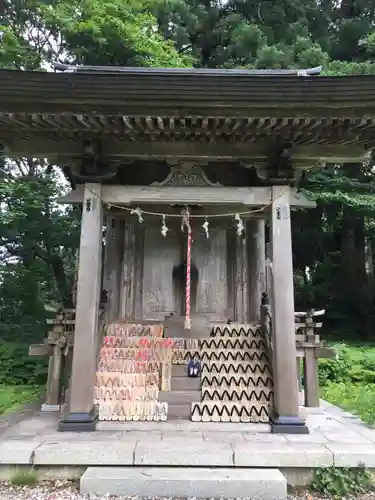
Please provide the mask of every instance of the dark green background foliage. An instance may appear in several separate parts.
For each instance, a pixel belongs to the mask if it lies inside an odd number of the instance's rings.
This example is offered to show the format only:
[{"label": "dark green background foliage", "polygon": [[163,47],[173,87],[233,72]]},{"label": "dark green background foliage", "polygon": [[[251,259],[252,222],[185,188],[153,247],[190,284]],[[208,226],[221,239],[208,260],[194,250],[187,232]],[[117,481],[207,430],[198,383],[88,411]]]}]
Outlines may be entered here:
[{"label": "dark green background foliage", "polygon": [[[323,66],[326,75],[374,74],[375,31],[375,0],[324,0],[319,3],[315,0],[230,0],[224,3],[216,0],[81,0],[77,9],[77,0],[6,0],[0,8],[0,67],[36,69],[56,61],[105,65],[166,66],[173,67],[278,68]],[[374,183],[373,163],[372,159],[366,165],[356,164],[312,168],[299,186],[319,204],[315,210],[293,212],[292,222],[297,309],[310,306],[327,309],[323,336],[356,341],[374,341],[374,289],[372,252],[375,232],[374,217]],[[46,333],[45,318],[62,306],[71,306],[76,252],[79,238],[79,211],[58,208],[55,199],[66,188],[55,168],[36,158],[22,158],[10,162],[1,154],[0,216],[0,339],[23,345],[41,340]],[[12,367],[7,365],[3,343],[0,366],[9,381],[21,382],[26,372],[35,380],[39,380],[39,364],[20,354]],[[345,361],[322,367],[321,377],[336,380],[344,377]],[[364,366],[366,376],[371,377],[372,369]]]},{"label": "dark green background foliage", "polygon": [[19,343],[15,343],[3,342],[0,346],[0,364],[1,368],[0,375],[0,385],[9,385],[13,384],[18,385],[33,385],[38,386],[45,383],[47,371],[48,363],[46,359],[40,359],[28,356],[28,345]]}]

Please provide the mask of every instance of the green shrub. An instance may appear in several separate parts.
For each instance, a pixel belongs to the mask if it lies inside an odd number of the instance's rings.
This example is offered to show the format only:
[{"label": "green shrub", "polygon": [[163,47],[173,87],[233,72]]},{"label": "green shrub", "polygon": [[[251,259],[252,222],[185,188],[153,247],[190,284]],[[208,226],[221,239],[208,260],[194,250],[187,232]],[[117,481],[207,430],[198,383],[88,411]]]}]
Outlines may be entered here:
[{"label": "green shrub", "polygon": [[28,354],[28,345],[24,344],[19,344],[7,342],[3,342],[0,346],[0,384],[29,385],[42,385],[46,383],[48,364],[48,358],[30,357]]},{"label": "green shrub", "polygon": [[343,382],[350,379],[350,372],[352,368],[352,362],[350,350],[348,347],[343,344],[339,344],[335,346],[337,353],[337,358],[333,360],[327,359],[321,359],[319,362],[319,382],[321,387],[325,386],[331,382]]},{"label": "green shrub", "polygon": [[360,363],[363,368],[369,371],[371,371],[375,372],[375,356],[373,352],[364,352],[361,349],[361,353],[363,352],[363,356],[361,356]]},{"label": "green shrub", "polygon": [[314,490],[331,498],[342,498],[351,495],[355,495],[361,493],[370,489],[372,476],[368,470],[362,465],[357,468],[334,468],[336,467],[319,468],[314,472],[314,476],[312,486]]}]

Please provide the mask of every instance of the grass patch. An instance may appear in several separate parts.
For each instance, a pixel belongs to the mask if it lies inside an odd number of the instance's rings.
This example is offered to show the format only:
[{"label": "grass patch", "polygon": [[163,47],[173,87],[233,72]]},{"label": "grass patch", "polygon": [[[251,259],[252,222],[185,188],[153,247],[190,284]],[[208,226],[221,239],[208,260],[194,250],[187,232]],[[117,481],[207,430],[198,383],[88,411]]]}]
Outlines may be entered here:
[{"label": "grass patch", "polygon": [[331,383],[322,389],[322,397],[329,402],[359,416],[364,422],[371,424],[375,424],[375,384],[354,383],[346,382],[347,383],[342,382],[338,383]]},{"label": "grass patch", "polygon": [[23,469],[19,468],[14,470],[10,479],[11,484],[15,486],[36,486],[38,482],[38,476],[36,471],[32,468]]},{"label": "grass patch", "polygon": [[319,364],[319,376],[322,397],[329,402],[342,408],[358,416],[365,422],[371,424],[375,424],[375,348],[372,346],[352,346],[341,344],[336,345],[338,352],[338,360],[321,360]]},{"label": "grass patch", "polygon": [[23,405],[35,401],[41,394],[42,388],[38,386],[18,386],[6,385],[0,384],[0,415],[5,415],[18,409]]}]

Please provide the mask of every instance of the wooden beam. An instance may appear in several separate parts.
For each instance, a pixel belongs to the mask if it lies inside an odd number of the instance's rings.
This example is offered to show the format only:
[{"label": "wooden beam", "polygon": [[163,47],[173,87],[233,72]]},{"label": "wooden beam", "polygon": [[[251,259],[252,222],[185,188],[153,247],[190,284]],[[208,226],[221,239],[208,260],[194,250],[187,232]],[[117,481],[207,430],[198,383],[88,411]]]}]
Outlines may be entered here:
[{"label": "wooden beam", "polygon": [[[107,204],[120,205],[127,205],[136,203],[165,204],[212,204],[223,205],[240,204],[251,207],[258,207],[265,206],[271,203],[272,188],[266,187],[222,187],[178,186],[136,186],[104,185],[102,189],[102,201]],[[291,188],[290,204],[294,207],[313,208],[316,206],[315,202],[309,200],[301,193]],[[58,199],[59,203],[64,204],[75,204],[83,202],[84,190],[84,186],[79,185],[76,190],[72,190],[66,195]]]},{"label": "wooden beam", "polygon": [[[172,159],[177,158],[181,159],[232,160],[250,159],[254,161],[264,161],[268,159],[273,140],[271,139],[254,143],[241,142],[235,143],[230,143],[220,140],[210,144],[197,141],[174,140],[168,141],[152,141],[132,142],[124,136],[118,140],[110,139],[104,141],[102,153],[105,158],[110,159],[130,158],[139,159]],[[31,155],[53,159],[59,163],[82,156],[82,146],[80,140],[72,138],[62,140],[61,138],[51,139],[37,133],[35,138],[28,140],[21,137],[4,139],[8,155],[13,157]],[[298,168],[298,163],[309,160],[313,164],[317,162],[343,163],[348,162],[362,162],[366,154],[364,145],[356,144],[311,144],[301,145],[295,144],[292,149],[292,160]],[[331,137],[327,137],[328,142]]]},{"label": "wooden beam", "polygon": [[50,345],[46,344],[31,344],[29,347],[29,356],[48,356],[52,354],[53,349]]},{"label": "wooden beam", "polygon": [[335,359],[337,358],[337,350],[334,348],[324,347],[322,347],[315,350],[315,354],[316,358]]}]

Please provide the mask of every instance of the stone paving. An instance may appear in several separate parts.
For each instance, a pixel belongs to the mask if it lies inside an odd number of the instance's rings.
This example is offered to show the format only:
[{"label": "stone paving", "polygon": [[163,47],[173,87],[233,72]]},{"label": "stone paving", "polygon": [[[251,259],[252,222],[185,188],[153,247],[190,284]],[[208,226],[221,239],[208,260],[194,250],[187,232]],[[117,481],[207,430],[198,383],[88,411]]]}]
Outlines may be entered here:
[{"label": "stone paving", "polygon": [[356,466],[362,464],[375,469],[375,430],[362,423],[358,418],[322,401],[322,408],[308,413],[307,422],[310,429],[310,435],[271,435],[267,424],[219,423],[196,423],[188,421],[156,422],[100,422],[98,431],[91,433],[60,433],[56,431],[58,415],[36,413],[17,423],[0,424],[0,465],[32,464],[42,466],[139,465],[162,466],[193,466],[310,468],[334,465],[339,466]]}]

